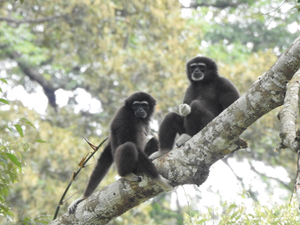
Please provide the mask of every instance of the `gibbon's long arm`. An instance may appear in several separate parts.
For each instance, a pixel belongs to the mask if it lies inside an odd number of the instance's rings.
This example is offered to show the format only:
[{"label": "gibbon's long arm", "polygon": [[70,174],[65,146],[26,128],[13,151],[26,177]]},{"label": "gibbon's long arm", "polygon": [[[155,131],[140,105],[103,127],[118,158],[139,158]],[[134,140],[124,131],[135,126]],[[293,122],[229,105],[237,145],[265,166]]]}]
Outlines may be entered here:
[{"label": "gibbon's long arm", "polygon": [[91,175],[87,186],[83,195],[83,197],[87,198],[88,197],[91,195],[98,186],[107,173],[109,169],[113,162],[113,160],[111,148],[110,144],[108,144],[103,151],[98,159],[97,163]]}]

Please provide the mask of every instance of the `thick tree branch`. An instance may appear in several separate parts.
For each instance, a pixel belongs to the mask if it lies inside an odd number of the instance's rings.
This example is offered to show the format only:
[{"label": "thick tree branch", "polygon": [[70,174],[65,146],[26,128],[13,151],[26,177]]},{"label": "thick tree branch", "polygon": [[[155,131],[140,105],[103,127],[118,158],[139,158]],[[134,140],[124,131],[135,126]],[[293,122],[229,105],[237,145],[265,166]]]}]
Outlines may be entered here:
[{"label": "thick tree branch", "polygon": [[300,70],[298,70],[291,81],[290,81],[288,85],[283,107],[279,113],[279,117],[281,124],[281,131],[280,136],[282,140],[281,144],[277,149],[279,150],[283,148],[288,148],[298,153],[297,169],[295,182],[294,187],[299,205],[300,205],[300,151],[299,130],[298,133],[296,127],[299,110],[299,96],[300,74]]},{"label": "thick tree branch", "polygon": [[18,65],[22,72],[32,80],[36,81],[37,83],[41,85],[44,91],[44,92],[48,99],[50,105],[51,105],[55,110],[57,106],[56,101],[55,91],[58,89],[54,87],[51,82],[47,80],[37,71],[33,69],[21,60],[21,56],[16,52],[9,52],[11,53],[7,53],[11,59],[13,59]]},{"label": "thick tree branch", "polygon": [[288,85],[283,107],[279,113],[279,117],[281,124],[281,131],[280,136],[282,140],[281,147],[278,149],[285,147],[285,148],[289,148],[295,152],[299,151],[300,145],[296,132],[297,132],[296,126],[297,122],[299,105],[298,106],[299,100],[299,96],[300,74],[300,70],[298,70],[291,81],[290,81]]},{"label": "thick tree branch", "polygon": [[[200,185],[205,181],[208,176],[210,166],[215,162],[238,148],[235,143],[241,133],[259,118],[273,109],[283,104],[284,96],[286,89],[286,85],[300,66],[300,37],[292,45],[278,60],[268,72],[259,80],[252,85],[247,93],[242,96],[228,108],[212,121],[202,130],[186,143],[183,147],[174,149],[154,162],[160,173],[165,177],[172,181],[174,186],[186,184],[193,184]],[[144,175],[141,183],[130,183],[123,179],[119,180],[98,192],[95,193],[85,201],[79,204],[77,211],[74,215],[65,214],[49,224],[105,224],[112,219],[120,215],[131,208],[145,201],[162,192],[162,189],[156,185]]]}]

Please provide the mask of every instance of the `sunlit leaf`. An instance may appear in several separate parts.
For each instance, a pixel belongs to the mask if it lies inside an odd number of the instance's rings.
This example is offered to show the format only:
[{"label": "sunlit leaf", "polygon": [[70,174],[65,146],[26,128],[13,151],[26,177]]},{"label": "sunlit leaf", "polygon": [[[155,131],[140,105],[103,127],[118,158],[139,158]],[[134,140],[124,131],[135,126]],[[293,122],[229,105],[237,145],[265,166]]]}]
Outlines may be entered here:
[{"label": "sunlit leaf", "polygon": [[16,124],[14,125],[21,137],[24,137],[24,133],[23,130],[19,124]]},{"label": "sunlit leaf", "polygon": [[10,153],[5,153],[10,160],[16,165],[19,167],[21,167],[21,164],[16,156]]},{"label": "sunlit leaf", "polygon": [[8,104],[9,106],[9,102],[7,100],[0,98],[0,102],[5,103],[3,104]]},{"label": "sunlit leaf", "polygon": [[82,159],[78,165],[81,169],[82,167],[83,169],[85,161],[87,157],[89,154],[89,153],[83,158]]},{"label": "sunlit leaf", "polygon": [[0,78],[1,81],[7,84],[7,82],[4,78]]},{"label": "sunlit leaf", "polygon": [[25,144],[22,144],[22,147],[24,151],[28,151],[30,147],[31,146],[27,143],[23,143]]},{"label": "sunlit leaf", "polygon": [[13,129],[7,126],[4,127],[7,128],[11,133],[13,130]]},{"label": "sunlit leaf", "polygon": [[21,118],[20,121],[24,122],[25,124],[29,125],[34,128],[36,129],[36,128],[29,120],[25,118]]},{"label": "sunlit leaf", "polygon": [[38,139],[33,142],[43,143],[47,143],[47,142],[40,139]]}]

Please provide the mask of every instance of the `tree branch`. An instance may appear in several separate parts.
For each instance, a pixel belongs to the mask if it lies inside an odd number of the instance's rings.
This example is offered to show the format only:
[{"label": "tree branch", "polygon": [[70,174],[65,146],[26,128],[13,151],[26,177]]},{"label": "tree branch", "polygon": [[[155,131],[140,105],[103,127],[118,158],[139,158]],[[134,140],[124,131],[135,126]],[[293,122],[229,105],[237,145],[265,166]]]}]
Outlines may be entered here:
[{"label": "tree branch", "polygon": [[201,3],[195,3],[197,2],[192,3],[191,2],[189,6],[182,6],[182,8],[193,8],[195,9],[199,7],[212,7],[222,9],[228,8],[229,7],[234,8],[242,4],[246,4],[245,3],[237,2],[236,3],[224,1],[225,2],[218,2],[214,4],[210,4],[205,2]]},{"label": "tree branch", "polygon": [[24,23],[41,23],[53,21],[59,19],[64,18],[68,15],[67,14],[63,14],[65,15],[51,16],[47,17],[38,19],[25,19],[19,20],[12,18],[4,17],[0,17],[0,21],[5,21],[10,23],[14,23],[18,25]]},{"label": "tree branch", "polygon": [[56,101],[55,91],[58,89],[54,87],[51,82],[45,79],[40,73],[33,69],[21,60],[21,59],[20,55],[16,52],[9,52],[11,53],[7,53],[11,59],[12,59],[17,62],[18,65],[22,72],[32,80],[36,81],[37,83],[41,85],[44,91],[44,92],[48,99],[50,105],[51,105],[55,110],[57,106]]},{"label": "tree branch", "polygon": [[[172,181],[173,186],[188,184],[192,184],[201,185],[208,177],[210,166],[215,162],[233,151],[237,149],[236,141],[245,129],[253,123],[259,118],[273,109],[283,104],[284,96],[286,89],[286,84],[293,76],[300,66],[300,37],[292,45],[278,60],[269,71],[250,87],[249,91],[241,97],[180,148],[176,148],[167,154],[154,161],[159,172],[165,177]],[[65,214],[49,224],[105,224],[112,219],[120,215],[131,208],[145,201],[162,192],[162,189],[144,175],[141,183],[128,182],[123,179],[118,180],[100,191],[95,193],[85,201],[79,204],[76,213],[73,215]]]},{"label": "tree branch", "polygon": [[282,148],[289,148],[294,151],[296,152],[298,151],[300,147],[300,143],[296,133],[297,130],[296,127],[297,122],[299,105],[298,106],[299,100],[299,95],[300,75],[300,71],[299,69],[288,85],[283,107],[279,113],[279,117],[281,124],[281,131],[280,136],[282,140],[282,142],[279,148],[277,148],[278,150]]}]

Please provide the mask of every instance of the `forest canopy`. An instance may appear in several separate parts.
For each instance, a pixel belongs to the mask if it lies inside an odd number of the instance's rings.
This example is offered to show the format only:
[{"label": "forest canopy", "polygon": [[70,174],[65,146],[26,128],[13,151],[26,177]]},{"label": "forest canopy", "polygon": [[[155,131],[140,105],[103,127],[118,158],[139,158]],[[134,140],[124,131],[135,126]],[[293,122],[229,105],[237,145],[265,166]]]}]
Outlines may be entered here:
[{"label": "forest canopy", "polygon": [[[158,102],[151,127],[155,131],[166,114],[171,111],[178,112],[178,105],[182,103],[184,92],[188,85],[184,63],[196,55],[204,55],[217,61],[220,74],[233,82],[242,95],[271,68],[278,59],[292,44],[299,35],[299,3],[295,1],[258,1],[246,0],[228,1],[216,0],[210,1],[134,0],[126,1],[93,0],[79,1],[44,1],[36,0],[14,1],[2,0],[0,4],[0,114],[2,119],[0,123],[0,163],[1,169],[0,192],[0,224],[15,222],[32,224],[51,221],[59,200],[65,189],[72,173],[78,169],[77,163],[91,151],[82,136],[97,146],[108,135],[110,119],[131,93],[141,90],[152,94]],[[274,151],[280,143],[280,122],[277,118],[280,106],[264,116],[246,129],[241,136],[248,144],[248,148],[229,154],[211,167],[207,181],[199,187],[195,185],[181,185],[174,192],[160,194],[113,220],[110,224],[189,224],[193,221],[213,221],[217,223],[229,221],[234,213],[241,213],[246,218],[250,217],[245,210],[254,205],[257,218],[265,211],[267,223],[275,221],[275,215],[290,222],[298,216],[296,203],[288,204],[293,194],[297,167],[297,154],[289,149]],[[70,202],[81,195],[99,153],[97,153],[89,166],[84,169],[76,179],[68,193],[68,197],[75,194],[61,206],[60,214],[65,213]],[[99,190],[119,179],[115,169],[111,169],[108,175],[97,189]],[[274,205],[275,214],[271,210]]]}]

